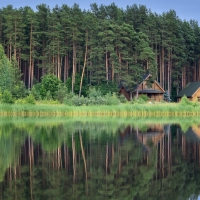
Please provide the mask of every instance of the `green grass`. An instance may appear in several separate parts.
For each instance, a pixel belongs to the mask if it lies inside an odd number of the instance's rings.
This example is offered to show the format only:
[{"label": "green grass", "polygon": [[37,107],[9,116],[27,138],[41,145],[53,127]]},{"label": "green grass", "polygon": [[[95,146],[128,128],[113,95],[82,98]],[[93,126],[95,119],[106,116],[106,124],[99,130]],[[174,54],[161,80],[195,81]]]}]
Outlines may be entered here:
[{"label": "green grass", "polygon": [[154,104],[125,104],[106,106],[107,105],[98,106],[71,106],[60,104],[38,104],[34,105],[24,104],[25,105],[15,104],[11,105],[7,104],[0,104],[0,116],[11,116],[32,117],[51,117],[49,116],[60,117],[64,116],[83,117],[95,116],[102,117],[111,117],[109,116],[116,117],[171,117],[200,116],[200,105],[195,106],[187,105],[183,105],[175,103],[156,103]]}]

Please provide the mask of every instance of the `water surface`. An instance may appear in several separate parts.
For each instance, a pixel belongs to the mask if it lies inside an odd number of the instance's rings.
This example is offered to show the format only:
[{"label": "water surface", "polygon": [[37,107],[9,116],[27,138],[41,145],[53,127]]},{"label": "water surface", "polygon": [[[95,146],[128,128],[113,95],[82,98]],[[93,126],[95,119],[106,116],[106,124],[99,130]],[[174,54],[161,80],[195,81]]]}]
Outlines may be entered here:
[{"label": "water surface", "polygon": [[0,199],[17,199],[21,200],[30,199],[61,200],[65,199],[76,200],[121,199],[125,200],[164,199],[197,199],[200,192],[200,123],[196,122],[172,123],[162,121],[158,123],[138,120],[114,120],[108,119],[104,120],[90,121],[65,119],[59,120],[51,119],[11,120],[7,119],[0,122]]}]

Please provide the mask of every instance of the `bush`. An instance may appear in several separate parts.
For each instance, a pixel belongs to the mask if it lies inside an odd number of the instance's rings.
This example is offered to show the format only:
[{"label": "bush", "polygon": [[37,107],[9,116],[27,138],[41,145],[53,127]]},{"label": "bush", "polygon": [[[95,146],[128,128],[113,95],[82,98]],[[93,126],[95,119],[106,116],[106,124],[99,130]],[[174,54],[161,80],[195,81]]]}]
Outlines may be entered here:
[{"label": "bush", "polygon": [[99,91],[101,90],[97,88],[97,89],[94,87],[90,87],[89,90],[88,97],[91,98],[101,97],[102,95],[101,91]]},{"label": "bush", "polygon": [[180,100],[179,104],[184,105],[192,105],[193,102],[191,101],[184,95],[181,99],[181,102]]},{"label": "bush", "polygon": [[13,96],[12,95],[10,91],[6,90],[3,92],[2,99],[2,103],[4,103],[13,104],[14,102]]},{"label": "bush", "polygon": [[53,99],[55,99],[56,94],[55,96],[56,91],[58,91],[58,88],[61,83],[60,79],[55,76],[55,75],[52,74],[48,74],[42,77],[42,88],[43,86],[42,90],[44,97],[45,95],[45,90],[46,92],[46,96],[48,91],[49,91]]},{"label": "bush", "polygon": [[126,103],[128,101],[124,95],[120,94],[118,98],[119,99],[121,103]]},{"label": "bush", "polygon": [[67,90],[66,86],[62,85],[59,85],[58,89],[59,90],[55,92],[55,98],[61,103],[65,102],[64,101],[64,97],[65,98],[67,94]]},{"label": "bush", "polygon": [[136,104],[145,104],[146,103],[144,99],[140,98],[136,99],[137,98],[133,98],[133,101],[132,99],[131,103]]},{"label": "bush", "polygon": [[144,102],[148,102],[149,98],[148,99],[147,95],[143,94],[139,96],[139,100],[140,99],[144,100]]},{"label": "bush", "polygon": [[26,97],[28,93],[28,91],[25,86],[23,82],[21,80],[18,84],[18,85],[13,86],[11,92],[13,97],[17,99]]},{"label": "bush", "polygon": [[35,100],[40,100],[41,98],[39,90],[36,90],[35,86],[33,86],[30,93],[32,94]]},{"label": "bush", "polygon": [[31,94],[29,94],[25,99],[26,103],[33,104],[37,103],[35,101],[35,100],[34,96]]},{"label": "bush", "polygon": [[26,99],[20,99],[22,98],[18,99],[15,101],[15,104],[26,104],[26,102],[27,104]]},{"label": "bush", "polygon": [[47,91],[46,96],[46,98],[45,99],[49,101],[53,100],[52,96],[50,91]]},{"label": "bush", "polygon": [[104,98],[100,96],[96,97],[97,98],[94,97],[86,98],[86,105],[105,105],[105,100],[106,102],[105,98]]},{"label": "bush", "polygon": [[120,101],[117,97],[115,93],[111,94],[112,93],[107,93],[105,96],[105,104],[108,105],[117,105],[121,102]]},{"label": "bush", "polygon": [[74,95],[72,99],[71,100],[73,105],[77,106],[81,106],[85,104],[86,102],[84,97],[83,96],[79,97],[77,96],[79,95]]}]

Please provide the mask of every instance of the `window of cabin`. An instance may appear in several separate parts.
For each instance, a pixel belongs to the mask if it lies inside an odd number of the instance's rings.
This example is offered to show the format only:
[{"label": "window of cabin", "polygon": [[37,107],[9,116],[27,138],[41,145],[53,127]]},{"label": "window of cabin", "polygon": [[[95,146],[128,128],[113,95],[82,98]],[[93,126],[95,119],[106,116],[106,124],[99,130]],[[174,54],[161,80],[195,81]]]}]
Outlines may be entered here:
[{"label": "window of cabin", "polygon": [[151,98],[151,94],[147,94],[147,97],[150,98]]},{"label": "window of cabin", "polygon": [[200,103],[200,97],[197,97],[197,99]]}]

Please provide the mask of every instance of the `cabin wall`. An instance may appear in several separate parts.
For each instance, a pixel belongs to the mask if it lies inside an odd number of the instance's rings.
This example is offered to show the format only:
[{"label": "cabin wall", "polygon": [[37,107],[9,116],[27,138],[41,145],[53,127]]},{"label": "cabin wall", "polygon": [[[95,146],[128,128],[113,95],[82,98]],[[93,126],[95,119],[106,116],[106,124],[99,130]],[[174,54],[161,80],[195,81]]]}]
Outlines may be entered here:
[{"label": "cabin wall", "polygon": [[192,97],[192,101],[196,101],[196,100],[200,101],[200,89],[198,89],[194,94]]},{"label": "cabin wall", "polygon": [[163,94],[159,94],[155,93],[157,94],[153,93],[149,93],[147,94],[139,94],[138,97],[140,97],[142,95],[147,95],[148,98],[149,96],[149,100],[159,101],[157,102],[159,102],[163,100],[164,96]]}]

